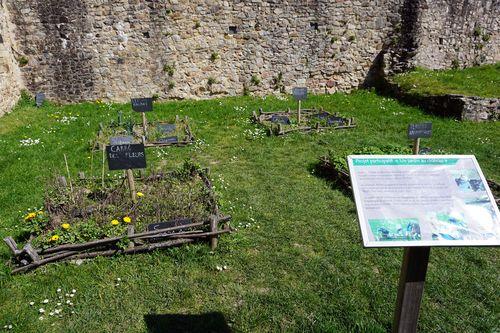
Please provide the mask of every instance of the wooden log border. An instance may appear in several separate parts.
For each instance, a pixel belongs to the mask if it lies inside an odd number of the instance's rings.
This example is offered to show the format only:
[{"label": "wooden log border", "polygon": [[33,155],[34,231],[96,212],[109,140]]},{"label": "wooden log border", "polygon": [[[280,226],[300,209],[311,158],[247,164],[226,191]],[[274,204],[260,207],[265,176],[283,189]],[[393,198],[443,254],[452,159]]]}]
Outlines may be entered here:
[{"label": "wooden log border", "polygon": [[[276,134],[277,135],[285,135],[294,132],[305,132],[303,133],[317,132],[329,130],[337,130],[354,128],[356,125],[354,118],[344,118],[347,120],[347,124],[340,126],[320,126],[318,121],[315,126],[301,126],[285,130],[281,124],[276,125],[270,122],[270,119],[274,116],[283,116],[292,117],[296,116],[296,112],[289,109],[287,111],[265,112],[260,107],[258,113],[254,111],[252,114],[251,120],[255,123],[259,124],[267,128],[270,135]],[[335,115],[323,110],[323,108],[318,109],[301,109],[302,118],[306,119],[315,114],[320,113],[325,113],[329,116],[335,116]]]},{"label": "wooden log border", "polygon": [[[145,138],[134,131],[134,138],[141,138],[140,142],[142,142],[146,148],[157,147],[164,147],[173,146],[182,147],[190,145],[195,143],[196,139],[187,121],[187,116],[183,119],[179,121],[179,116],[176,116],[176,122],[181,122],[184,126],[184,131],[188,139],[182,141],[166,143],[167,142],[154,142],[156,141],[150,142],[145,140]],[[106,145],[100,144],[96,141],[91,149],[96,151],[104,149]],[[97,138],[102,137],[104,130],[104,126],[101,122],[99,125],[99,129],[97,134]],[[168,124],[163,122],[159,122],[156,124]]]}]

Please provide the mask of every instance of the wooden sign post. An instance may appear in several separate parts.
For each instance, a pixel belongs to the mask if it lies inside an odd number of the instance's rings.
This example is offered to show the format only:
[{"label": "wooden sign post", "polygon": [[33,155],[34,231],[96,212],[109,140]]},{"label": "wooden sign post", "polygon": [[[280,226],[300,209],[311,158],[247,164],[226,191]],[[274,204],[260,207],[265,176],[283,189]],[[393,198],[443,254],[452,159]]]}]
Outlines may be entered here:
[{"label": "wooden sign post", "polygon": [[298,106],[297,121],[299,125],[301,121],[301,101],[307,99],[307,87],[295,87],[292,92],[294,97],[298,102]]},{"label": "wooden sign post", "polygon": [[143,128],[144,136],[147,136],[147,123],[146,114],[144,113],[153,111],[153,99],[151,98],[132,98],[131,101],[132,107],[135,112],[140,112],[142,115],[142,124]]},{"label": "wooden sign post", "polygon": [[136,194],[135,183],[132,169],[142,169],[146,168],[146,164],[145,149],[143,144],[124,144],[120,145],[110,145],[106,147],[109,170],[126,170],[126,173],[132,202],[136,202],[137,199]]},{"label": "wooden sign post", "polygon": [[[425,282],[430,253],[430,247],[405,247],[402,266],[400,276],[396,306],[393,325],[393,333],[416,332],[420,308]],[[413,151],[413,155],[419,155],[420,147],[420,138],[429,138],[432,134],[432,123],[422,123],[420,124],[410,124],[408,127],[408,138],[414,140]]]}]

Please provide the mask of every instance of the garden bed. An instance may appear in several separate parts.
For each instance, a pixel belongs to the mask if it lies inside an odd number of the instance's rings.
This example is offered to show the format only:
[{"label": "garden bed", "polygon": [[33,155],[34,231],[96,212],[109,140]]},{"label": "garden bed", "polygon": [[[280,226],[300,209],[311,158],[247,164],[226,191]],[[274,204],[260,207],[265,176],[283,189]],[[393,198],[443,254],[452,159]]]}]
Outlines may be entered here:
[{"label": "garden bed", "polygon": [[379,147],[371,146],[339,152],[330,151],[328,155],[320,157],[319,166],[323,174],[331,180],[343,190],[349,192],[352,190],[347,158],[350,155],[407,155],[412,153],[412,150],[408,147],[392,145],[386,145],[388,146]]},{"label": "garden bed", "polygon": [[295,110],[293,111],[289,109],[287,111],[269,112],[263,112],[262,107],[258,113],[254,112],[252,118],[253,121],[267,128],[269,135],[284,135],[293,132],[318,132],[326,130],[346,129],[353,128],[356,126],[353,118],[346,118],[342,117],[337,114],[332,114],[322,109],[301,109],[300,122],[298,118],[298,112]]},{"label": "garden bed", "polygon": [[[412,148],[393,145],[388,145],[386,146],[378,147],[372,146],[355,149],[349,151],[345,151],[341,153],[337,152],[329,152],[328,155],[320,157],[319,166],[321,173],[331,180],[344,191],[351,191],[352,189],[347,158],[350,155],[405,155],[412,154]],[[500,203],[500,184],[488,178],[487,182],[498,206]],[[427,150],[430,148],[423,148]]]},{"label": "garden bed", "polygon": [[112,256],[118,254],[131,254],[151,251],[201,240],[210,240],[212,248],[216,248],[218,235],[232,231],[227,223],[231,217],[222,215],[219,211],[214,192],[206,171],[187,162],[182,168],[171,172],[159,171],[136,179],[137,198],[131,198],[126,183],[126,179],[121,177],[108,179],[103,183],[99,180],[82,178],[77,181],[72,182],[61,176],[48,186],[45,202],[42,208],[29,210],[23,217],[24,233],[18,240],[25,243],[21,250],[12,236],[4,239],[14,255],[13,262],[15,266],[12,273],[22,273],[49,263],[64,260],[92,258],[98,256]]},{"label": "garden bed", "polygon": [[178,115],[173,122],[148,122],[146,125],[146,134],[143,125],[135,124],[131,118],[125,119],[125,121],[120,113],[117,120],[112,122],[107,126],[100,124],[97,138],[93,141],[91,145],[93,149],[101,149],[107,145],[114,144],[142,143],[147,147],[184,146],[191,144],[195,142],[195,138],[191,130],[187,117],[181,119]]}]

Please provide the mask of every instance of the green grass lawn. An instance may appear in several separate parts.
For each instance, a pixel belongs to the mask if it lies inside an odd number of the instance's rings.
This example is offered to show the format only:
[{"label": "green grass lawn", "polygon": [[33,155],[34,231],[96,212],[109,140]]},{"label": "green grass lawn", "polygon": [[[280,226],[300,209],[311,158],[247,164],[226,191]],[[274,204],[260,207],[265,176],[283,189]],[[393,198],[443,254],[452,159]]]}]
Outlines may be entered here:
[{"label": "green grass lawn", "polygon": [[493,65],[488,65],[463,69],[449,70],[431,70],[418,68],[411,72],[397,75],[391,78],[404,89],[412,93],[427,95],[459,94],[463,95],[496,98],[500,98],[500,63]]},{"label": "green grass lawn", "polygon": [[[180,166],[186,157],[210,167],[223,212],[231,214],[236,233],[222,237],[217,250],[213,254],[205,243],[147,254],[90,260],[79,266],[73,263],[52,264],[25,275],[11,276],[7,263],[11,255],[6,246],[0,246],[0,329],[10,324],[13,332],[154,332],[155,322],[167,314],[197,314],[220,312],[235,332],[388,332],[391,326],[402,256],[402,249],[363,249],[353,200],[326,180],[314,174],[317,158],[329,151],[384,144],[407,145],[406,128],[411,122],[433,121],[433,138],[422,140],[422,145],[458,154],[475,154],[487,177],[500,181],[500,126],[499,122],[473,123],[435,117],[366,91],[360,91],[349,95],[311,96],[304,104],[304,108],[316,106],[356,119],[358,127],[351,130],[308,135],[298,133],[283,137],[263,137],[248,120],[252,111],[261,107],[270,111],[296,106],[292,99],[238,97],[206,101],[181,101],[158,104],[148,117],[158,120],[175,116],[189,116],[194,135],[203,141],[186,148],[149,149],[147,155],[149,164],[164,163],[168,166]],[[41,205],[46,181],[52,176],[64,172],[63,154],[67,154],[73,177],[80,169],[89,172],[91,159],[88,142],[94,137],[99,123],[115,119],[117,110],[131,113],[129,105],[100,106],[96,104],[34,107],[25,99],[9,114],[0,119],[0,236],[17,235],[22,222],[21,211]],[[490,248],[437,248],[432,250],[419,327],[421,332],[499,332],[499,250]],[[62,288],[62,302],[70,298],[64,294],[76,289],[72,308],[64,306],[62,319],[46,315],[40,320],[39,308],[52,309],[59,300],[57,288]],[[40,144],[21,147],[20,139],[40,139]],[[217,271],[216,266],[227,266],[227,270]]]}]

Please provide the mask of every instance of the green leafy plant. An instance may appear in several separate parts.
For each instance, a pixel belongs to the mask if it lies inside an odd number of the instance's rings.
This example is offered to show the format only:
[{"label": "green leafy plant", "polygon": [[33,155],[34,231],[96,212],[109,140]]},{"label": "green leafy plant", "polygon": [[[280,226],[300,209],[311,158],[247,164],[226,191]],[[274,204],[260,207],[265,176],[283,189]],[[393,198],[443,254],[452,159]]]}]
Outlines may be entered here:
[{"label": "green leafy plant", "polygon": [[17,59],[18,61],[18,63],[20,67],[22,67],[26,66],[29,62],[28,58],[25,57],[25,56],[21,56]]},{"label": "green leafy plant", "polygon": [[210,87],[214,84],[216,83],[216,79],[212,77],[209,77],[207,80],[207,85]]},{"label": "green leafy plant", "polygon": [[170,65],[166,64],[165,66],[164,64],[163,71],[169,76],[173,76],[175,72],[175,67],[172,65]]},{"label": "green leafy plant", "polygon": [[217,52],[212,52],[210,58],[211,61],[214,62],[221,57],[220,56]]}]

